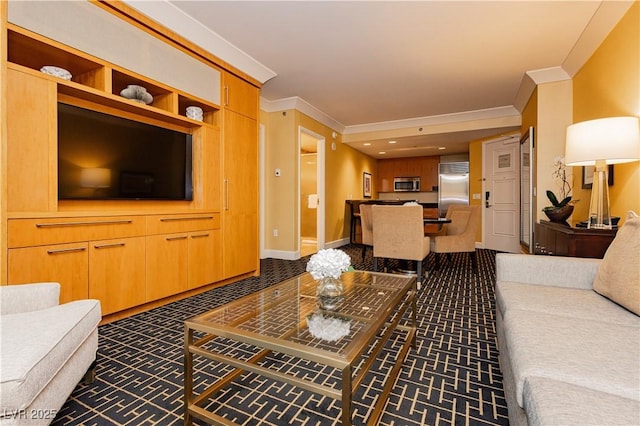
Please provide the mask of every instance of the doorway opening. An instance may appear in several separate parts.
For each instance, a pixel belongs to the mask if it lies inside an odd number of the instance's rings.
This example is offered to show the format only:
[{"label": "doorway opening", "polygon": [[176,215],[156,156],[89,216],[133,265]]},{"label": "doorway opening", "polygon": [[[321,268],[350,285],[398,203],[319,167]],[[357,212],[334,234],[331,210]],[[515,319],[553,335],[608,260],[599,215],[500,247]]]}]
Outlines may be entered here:
[{"label": "doorway opening", "polygon": [[299,222],[298,231],[299,253],[300,257],[311,255],[324,247],[324,138],[302,127],[299,127],[299,185]]}]

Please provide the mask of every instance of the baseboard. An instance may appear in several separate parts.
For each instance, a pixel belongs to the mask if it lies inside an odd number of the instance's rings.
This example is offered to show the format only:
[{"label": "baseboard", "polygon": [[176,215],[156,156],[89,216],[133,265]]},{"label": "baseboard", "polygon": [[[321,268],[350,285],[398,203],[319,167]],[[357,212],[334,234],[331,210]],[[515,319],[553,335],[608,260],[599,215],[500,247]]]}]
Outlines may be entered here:
[{"label": "baseboard", "polygon": [[300,258],[300,252],[298,251],[271,250],[265,249],[263,253],[263,258],[269,258],[287,260],[296,260]]},{"label": "baseboard", "polygon": [[[261,254],[262,258],[269,258],[285,260],[296,260],[301,258],[299,250],[290,251],[284,250],[275,250],[265,249]],[[336,240],[331,242],[325,243],[325,248],[338,248],[348,244],[350,242],[349,238],[342,238],[344,239]]]}]

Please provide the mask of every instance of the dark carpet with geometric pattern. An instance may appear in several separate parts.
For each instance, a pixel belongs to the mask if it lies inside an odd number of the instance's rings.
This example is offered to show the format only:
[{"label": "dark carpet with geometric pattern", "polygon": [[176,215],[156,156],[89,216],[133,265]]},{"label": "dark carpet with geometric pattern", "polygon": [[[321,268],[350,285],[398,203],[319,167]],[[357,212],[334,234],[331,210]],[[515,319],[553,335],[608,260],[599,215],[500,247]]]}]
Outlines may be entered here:
[{"label": "dark carpet with geometric pattern", "polygon": [[[477,249],[478,271],[474,272],[467,254],[454,254],[436,271],[431,270],[418,295],[418,322],[417,349],[410,349],[378,424],[390,426],[435,425],[508,425],[508,418],[499,365],[495,326],[495,251]],[[176,425],[183,424],[183,364],[184,320],[230,301],[304,272],[309,256],[296,261],[265,259],[261,261],[261,275],[222,287],[121,320],[100,327],[96,382],[90,385],[79,384],[54,421],[56,425]],[[230,420],[243,425],[340,425],[340,401],[246,372],[212,399],[208,408]],[[394,363],[400,341],[391,337],[353,398],[353,424],[364,425],[372,410],[383,381]],[[298,371],[316,381],[325,381],[332,376],[326,369],[298,359],[275,353],[262,361],[283,369]],[[360,246],[348,245],[340,248],[350,254],[355,269],[372,270],[371,251],[362,260]],[[195,366],[202,371],[207,368],[212,375],[222,374],[222,367],[208,361],[206,365]],[[244,350],[229,342],[231,350]],[[429,260],[434,265],[432,253]]]}]

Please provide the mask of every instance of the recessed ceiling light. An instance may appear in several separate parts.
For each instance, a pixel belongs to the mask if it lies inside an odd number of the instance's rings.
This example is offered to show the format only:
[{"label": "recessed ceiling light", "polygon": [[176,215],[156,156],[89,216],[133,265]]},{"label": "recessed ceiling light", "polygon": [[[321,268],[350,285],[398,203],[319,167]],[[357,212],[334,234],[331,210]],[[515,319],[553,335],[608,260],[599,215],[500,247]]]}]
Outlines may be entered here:
[{"label": "recessed ceiling light", "polygon": [[391,144],[395,144],[398,142],[396,140],[392,140],[387,143]]},{"label": "recessed ceiling light", "polygon": [[381,154],[382,155],[387,153],[385,151],[381,151],[377,154]]},{"label": "recessed ceiling light", "polygon": [[443,146],[440,147],[438,147],[438,150],[444,150],[447,148]]},{"label": "recessed ceiling light", "polygon": [[371,143],[365,143],[362,145],[367,146],[371,146]]}]

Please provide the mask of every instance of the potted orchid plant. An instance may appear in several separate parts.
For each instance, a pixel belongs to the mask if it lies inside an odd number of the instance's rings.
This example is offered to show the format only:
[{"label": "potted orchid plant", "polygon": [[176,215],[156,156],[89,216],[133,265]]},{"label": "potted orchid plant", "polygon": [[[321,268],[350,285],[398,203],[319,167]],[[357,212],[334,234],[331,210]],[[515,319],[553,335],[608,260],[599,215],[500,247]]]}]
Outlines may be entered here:
[{"label": "potted orchid plant", "polygon": [[554,160],[554,168],[552,175],[559,183],[560,188],[559,197],[551,190],[546,191],[547,198],[552,204],[543,208],[543,211],[552,222],[564,222],[573,213],[574,205],[578,200],[573,200],[571,193],[572,187],[566,169],[566,165],[564,161],[564,157],[556,157]]}]

